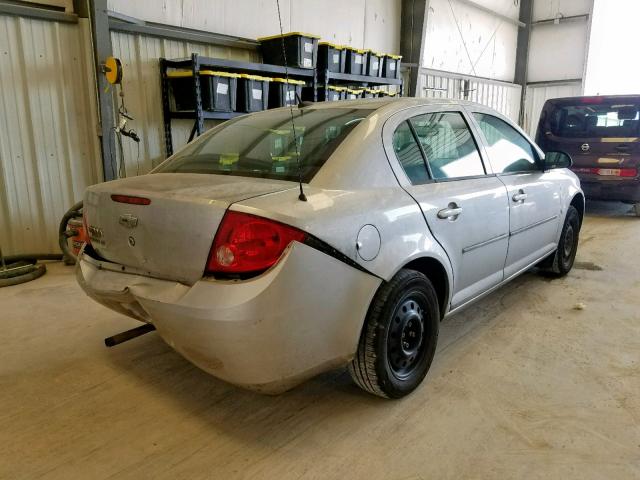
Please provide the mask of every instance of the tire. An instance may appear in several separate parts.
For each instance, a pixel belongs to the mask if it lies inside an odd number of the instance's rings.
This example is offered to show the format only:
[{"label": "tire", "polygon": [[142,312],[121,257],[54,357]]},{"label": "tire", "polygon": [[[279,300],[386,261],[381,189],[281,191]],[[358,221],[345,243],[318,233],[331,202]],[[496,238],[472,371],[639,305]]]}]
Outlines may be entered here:
[{"label": "tire", "polygon": [[546,272],[552,276],[557,278],[565,276],[572,269],[577,251],[581,223],[579,213],[575,207],[569,205],[565,220],[556,252],[543,265]]},{"label": "tire", "polygon": [[16,285],[28,282],[36,279],[40,277],[46,273],[46,266],[43,264],[37,264],[39,265],[34,265],[33,270],[23,274],[6,278],[0,277],[0,288],[10,286]]},{"label": "tire", "polygon": [[365,391],[384,398],[400,398],[412,392],[423,380],[432,362],[436,349],[440,319],[439,304],[435,290],[427,277],[421,273],[413,270],[403,269],[378,290],[369,309],[356,354],[349,367],[349,371],[356,384]]},{"label": "tire", "polygon": [[640,217],[640,202],[633,204],[633,209],[636,216],[639,217]]}]

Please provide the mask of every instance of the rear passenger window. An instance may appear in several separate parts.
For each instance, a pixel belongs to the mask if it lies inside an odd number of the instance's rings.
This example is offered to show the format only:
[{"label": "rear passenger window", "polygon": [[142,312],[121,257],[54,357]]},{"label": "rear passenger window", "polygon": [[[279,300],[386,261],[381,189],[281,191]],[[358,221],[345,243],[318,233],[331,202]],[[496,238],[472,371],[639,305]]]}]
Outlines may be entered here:
[{"label": "rear passenger window", "polygon": [[410,121],[415,130],[425,155],[434,179],[447,179],[485,175],[485,170],[479,152],[471,133],[462,115],[456,112],[441,112],[425,114],[413,117]]},{"label": "rear passenger window", "polygon": [[394,151],[402,167],[409,178],[412,184],[418,184],[425,183],[429,178],[425,163],[418,144],[415,139],[407,122],[405,120],[396,130],[393,137],[393,145]]},{"label": "rear passenger window", "polygon": [[484,135],[488,145],[488,154],[495,174],[503,173],[526,172],[535,171],[539,170],[536,160],[537,156],[533,147],[519,132],[507,123],[497,117],[487,114],[475,113],[473,114],[481,129]]}]

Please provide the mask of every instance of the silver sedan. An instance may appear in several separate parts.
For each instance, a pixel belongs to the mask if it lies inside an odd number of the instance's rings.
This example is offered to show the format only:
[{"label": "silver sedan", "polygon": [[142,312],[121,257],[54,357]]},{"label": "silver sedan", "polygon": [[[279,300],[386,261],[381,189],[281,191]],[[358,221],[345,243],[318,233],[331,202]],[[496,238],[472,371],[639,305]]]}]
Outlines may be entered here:
[{"label": "silver sedan", "polygon": [[89,296],[113,310],[153,325],[169,345],[210,374],[240,386],[268,393],[279,393],[321,372],[346,365],[356,383],[371,394],[393,398],[405,396],[421,383],[434,357],[440,321],[536,265],[559,277],[569,272],[575,258],[585,201],[577,177],[567,169],[572,160],[562,152],[543,153],[514,123],[493,110],[471,103],[443,100],[381,99],[320,103],[293,109],[279,109],[243,116],[217,126],[162,163],[150,174],[96,185],[87,190],[84,201],[85,222],[90,238],[79,258],[76,278]]}]

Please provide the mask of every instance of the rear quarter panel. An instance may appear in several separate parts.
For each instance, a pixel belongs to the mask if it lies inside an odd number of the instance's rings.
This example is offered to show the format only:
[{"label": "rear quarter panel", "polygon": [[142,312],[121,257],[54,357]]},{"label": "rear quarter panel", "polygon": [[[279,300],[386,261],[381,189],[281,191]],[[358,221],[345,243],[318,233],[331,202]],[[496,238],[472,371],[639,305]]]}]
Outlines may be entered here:
[{"label": "rear quarter panel", "polygon": [[[419,207],[411,197],[398,187],[363,190],[333,190],[305,187],[307,202],[298,201],[297,192],[285,191],[243,201],[232,205],[231,209],[262,216],[300,228],[330,245],[375,275],[389,281],[404,265],[417,258],[428,256],[441,261],[451,279],[451,269],[445,252],[430,234]],[[366,225],[373,225],[380,234],[380,252],[371,260],[365,260],[359,256],[356,246],[359,231]]]}]

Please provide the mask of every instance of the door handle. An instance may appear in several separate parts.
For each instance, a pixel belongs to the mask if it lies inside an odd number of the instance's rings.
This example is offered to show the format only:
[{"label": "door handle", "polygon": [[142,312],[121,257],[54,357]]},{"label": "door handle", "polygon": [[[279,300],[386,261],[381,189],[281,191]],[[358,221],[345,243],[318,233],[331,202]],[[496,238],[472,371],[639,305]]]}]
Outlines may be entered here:
[{"label": "door handle", "polygon": [[448,207],[437,212],[437,217],[440,219],[456,219],[462,212],[462,208],[457,206],[455,203],[450,203]]},{"label": "door handle", "polygon": [[520,191],[512,196],[512,198],[513,202],[517,203],[522,202],[527,198],[527,194],[522,190],[520,190]]}]

